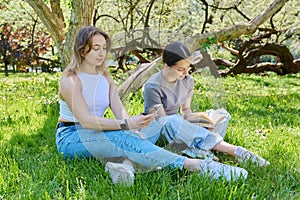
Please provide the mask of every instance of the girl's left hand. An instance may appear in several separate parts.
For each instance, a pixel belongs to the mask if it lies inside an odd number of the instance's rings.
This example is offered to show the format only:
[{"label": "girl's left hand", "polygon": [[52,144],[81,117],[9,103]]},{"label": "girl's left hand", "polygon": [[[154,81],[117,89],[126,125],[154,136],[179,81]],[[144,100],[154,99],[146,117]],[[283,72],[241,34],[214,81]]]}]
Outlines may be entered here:
[{"label": "girl's left hand", "polygon": [[139,129],[147,127],[153,120],[157,115],[158,114],[154,113],[152,114],[144,115],[140,114],[132,117],[128,119],[127,120],[128,126],[130,130],[133,129]]}]

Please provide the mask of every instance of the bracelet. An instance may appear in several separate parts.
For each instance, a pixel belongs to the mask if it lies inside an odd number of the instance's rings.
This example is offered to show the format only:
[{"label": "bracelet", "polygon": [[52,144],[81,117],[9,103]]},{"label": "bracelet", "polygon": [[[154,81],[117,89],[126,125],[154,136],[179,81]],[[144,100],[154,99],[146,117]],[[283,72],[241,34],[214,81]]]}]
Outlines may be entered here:
[{"label": "bracelet", "polygon": [[120,126],[121,130],[129,130],[128,123],[127,124],[127,119],[122,119],[120,122]]},{"label": "bracelet", "polygon": [[126,129],[127,130],[129,130],[129,128],[128,124],[127,119],[125,119]]}]

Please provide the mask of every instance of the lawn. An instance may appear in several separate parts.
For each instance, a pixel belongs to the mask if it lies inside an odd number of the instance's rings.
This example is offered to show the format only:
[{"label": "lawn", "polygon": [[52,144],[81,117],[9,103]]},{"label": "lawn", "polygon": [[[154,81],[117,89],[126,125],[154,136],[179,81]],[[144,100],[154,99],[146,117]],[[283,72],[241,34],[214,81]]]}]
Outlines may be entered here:
[{"label": "lawn", "polygon": [[[44,74],[26,74],[5,78],[1,74],[0,83],[1,92],[0,105],[1,118],[0,128],[0,199],[185,199],[300,199],[300,106],[300,74],[280,77],[272,74],[266,76],[244,75],[216,80],[200,74],[194,74],[195,82],[195,94],[193,99],[192,106],[195,111],[202,111],[210,108],[225,107],[231,115],[231,119],[225,140],[236,145],[241,145],[266,158],[272,164],[266,168],[257,168],[249,163],[245,164],[238,163],[227,155],[216,153],[223,163],[243,167],[249,172],[248,179],[244,181],[227,182],[223,180],[211,180],[198,174],[185,171],[167,169],[159,171],[140,173],[136,174],[134,185],[130,188],[113,184],[108,175],[104,171],[104,165],[95,159],[83,160],[65,160],[57,152],[55,144],[55,127],[59,111],[58,100],[58,84],[59,74],[54,75]],[[142,112],[143,108],[143,103],[140,91],[134,94],[128,95],[124,102],[125,106],[132,115]],[[111,112],[106,112],[107,117],[111,117]]]}]

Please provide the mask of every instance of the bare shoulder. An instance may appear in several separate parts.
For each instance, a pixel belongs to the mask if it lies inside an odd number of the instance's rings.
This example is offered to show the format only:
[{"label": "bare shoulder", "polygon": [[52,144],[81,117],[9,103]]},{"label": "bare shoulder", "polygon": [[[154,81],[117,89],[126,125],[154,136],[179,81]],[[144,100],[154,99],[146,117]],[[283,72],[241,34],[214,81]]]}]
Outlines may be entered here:
[{"label": "bare shoulder", "polygon": [[76,91],[81,90],[82,86],[81,82],[79,78],[76,74],[72,75],[66,76],[61,77],[60,82],[60,93],[67,93]]},{"label": "bare shoulder", "polygon": [[63,86],[71,86],[77,83],[77,82],[81,82],[80,81],[79,77],[75,74],[67,76],[62,76],[60,80],[60,85]]}]

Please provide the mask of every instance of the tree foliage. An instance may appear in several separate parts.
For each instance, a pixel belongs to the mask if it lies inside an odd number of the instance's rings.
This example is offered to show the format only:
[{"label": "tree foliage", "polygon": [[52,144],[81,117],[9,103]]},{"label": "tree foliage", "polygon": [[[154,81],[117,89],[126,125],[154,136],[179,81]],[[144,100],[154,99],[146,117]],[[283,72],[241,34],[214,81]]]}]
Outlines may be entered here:
[{"label": "tree foliage", "polygon": [[0,21],[1,26],[0,37],[0,62],[2,67],[4,67],[6,77],[8,74],[8,67],[10,66],[14,72],[19,70],[25,71],[29,68],[35,69],[40,66],[44,70],[49,70],[49,68],[57,66],[59,64],[57,60],[53,60],[54,53],[48,51],[52,49],[52,38],[45,30],[39,21],[37,15],[31,11],[29,6],[24,5],[20,2],[15,0],[10,1],[5,1],[0,3],[1,14]]},{"label": "tree foliage", "polygon": [[8,67],[9,65],[18,67],[13,71],[25,70],[26,72],[26,67],[34,67],[38,65],[41,66],[43,63],[40,56],[46,54],[51,43],[51,39],[50,35],[49,35],[44,32],[38,32],[36,37],[34,34],[34,31],[30,31],[26,26],[21,27],[15,30],[14,28],[5,23],[2,27],[0,34],[0,60],[3,64],[5,69],[5,76],[8,76]]},{"label": "tree foliage", "polygon": [[[250,65],[254,61],[240,62],[244,57],[247,61],[246,57],[236,56],[245,54],[250,49],[254,50],[254,46],[258,50],[257,44],[264,48],[271,45],[277,45],[277,49],[289,50],[284,52],[293,56],[293,62],[285,62],[285,70],[277,70],[278,74],[295,73],[298,69],[297,65],[300,53],[299,46],[299,17],[298,0],[275,0],[271,1],[261,0],[248,1],[244,0],[229,1],[225,0],[172,0],[99,0],[25,0],[38,16],[55,42],[63,67],[66,67],[70,59],[73,40],[77,30],[84,25],[94,25],[108,32],[112,37],[114,59],[119,59],[115,71],[122,68],[123,72],[132,68],[123,65],[134,56],[138,59],[140,63],[150,62],[160,55],[161,50],[168,42],[177,40],[185,42],[192,50],[202,48],[203,52],[209,51],[214,60],[223,62],[222,66],[227,68],[226,73],[233,74],[258,72],[245,65]],[[264,49],[265,54],[258,57],[251,57],[258,62],[271,55],[277,57],[278,65],[273,67],[274,71],[283,64],[279,56],[282,52],[268,52]],[[262,39],[245,48],[245,46],[265,33],[271,33],[270,37]],[[269,67],[261,67],[259,71],[273,69]],[[239,54],[232,54],[235,50]],[[222,52],[229,50],[226,54]]]}]

